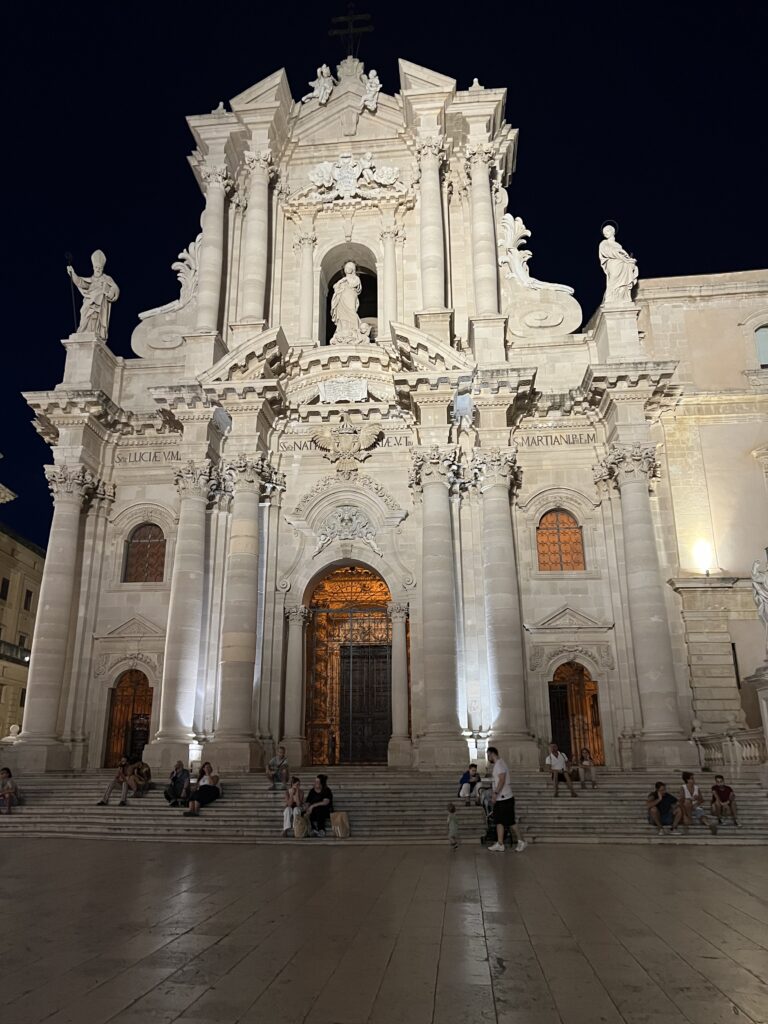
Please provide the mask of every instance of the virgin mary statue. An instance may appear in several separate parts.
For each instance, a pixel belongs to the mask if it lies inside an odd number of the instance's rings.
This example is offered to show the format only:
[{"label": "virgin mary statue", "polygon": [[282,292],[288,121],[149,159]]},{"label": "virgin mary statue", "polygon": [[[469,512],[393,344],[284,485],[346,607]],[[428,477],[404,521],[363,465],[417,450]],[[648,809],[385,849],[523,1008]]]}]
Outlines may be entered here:
[{"label": "virgin mary statue", "polygon": [[359,344],[368,340],[370,325],[361,321],[357,313],[362,284],[354,262],[350,261],[344,264],[344,276],[335,284],[331,304],[331,319],[336,326],[336,330],[330,340],[330,344]]}]

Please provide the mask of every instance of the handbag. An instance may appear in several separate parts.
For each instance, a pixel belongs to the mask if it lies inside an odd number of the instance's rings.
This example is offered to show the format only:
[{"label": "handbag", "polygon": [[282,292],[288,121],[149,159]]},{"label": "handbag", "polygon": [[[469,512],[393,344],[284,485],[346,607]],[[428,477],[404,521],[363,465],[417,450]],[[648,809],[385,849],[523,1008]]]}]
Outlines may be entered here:
[{"label": "handbag", "polygon": [[309,831],[309,826],[307,818],[304,814],[295,816],[293,826],[293,833],[295,838],[299,839],[308,837]]},{"label": "handbag", "polygon": [[332,831],[335,837],[343,839],[350,837],[350,826],[347,812],[341,811],[331,812],[331,823]]}]

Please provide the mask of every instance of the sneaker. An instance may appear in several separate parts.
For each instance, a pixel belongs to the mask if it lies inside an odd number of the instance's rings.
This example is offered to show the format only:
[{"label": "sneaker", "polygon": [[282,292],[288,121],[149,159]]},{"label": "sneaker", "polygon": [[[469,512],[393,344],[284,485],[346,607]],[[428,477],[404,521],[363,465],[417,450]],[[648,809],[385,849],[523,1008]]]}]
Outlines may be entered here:
[{"label": "sneaker", "polygon": [[523,840],[519,840],[515,847],[515,852],[523,852],[526,848],[528,844]]},{"label": "sneaker", "polygon": [[107,806],[107,801],[103,800],[101,800],[97,802],[97,806]]},{"label": "sneaker", "polygon": [[667,833],[665,833],[663,828],[662,828],[658,830],[657,835],[659,836],[663,836]]},{"label": "sneaker", "polygon": [[319,831],[318,829],[318,835],[321,837],[326,837],[326,832],[324,829],[320,829]]},{"label": "sneaker", "polygon": [[710,823],[709,826],[710,831],[712,835],[717,835],[718,833],[718,828],[717,824],[714,823]]},{"label": "sneaker", "polygon": [[293,834],[291,829],[284,829],[282,833],[283,838],[287,838]]},{"label": "sneaker", "polygon": [[120,800],[118,806],[127,806],[127,801],[125,800]]},{"label": "sneaker", "polygon": [[313,828],[311,831],[311,836],[315,837],[319,837],[320,833],[318,830]]},{"label": "sneaker", "polygon": [[497,842],[487,848],[491,852],[504,852],[505,848],[503,844]]}]

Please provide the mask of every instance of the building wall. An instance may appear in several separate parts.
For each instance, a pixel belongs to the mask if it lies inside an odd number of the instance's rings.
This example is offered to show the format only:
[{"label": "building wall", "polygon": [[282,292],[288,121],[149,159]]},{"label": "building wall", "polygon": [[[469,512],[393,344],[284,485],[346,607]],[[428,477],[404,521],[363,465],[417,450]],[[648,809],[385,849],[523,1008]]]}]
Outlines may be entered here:
[{"label": "building wall", "polygon": [[[11,725],[21,725],[23,713],[23,702],[28,670],[24,658],[28,658],[32,642],[45,557],[44,551],[5,527],[0,527],[0,580],[5,591],[7,579],[7,596],[0,600],[0,736],[7,736]],[[30,592],[29,608],[24,607]]]}]

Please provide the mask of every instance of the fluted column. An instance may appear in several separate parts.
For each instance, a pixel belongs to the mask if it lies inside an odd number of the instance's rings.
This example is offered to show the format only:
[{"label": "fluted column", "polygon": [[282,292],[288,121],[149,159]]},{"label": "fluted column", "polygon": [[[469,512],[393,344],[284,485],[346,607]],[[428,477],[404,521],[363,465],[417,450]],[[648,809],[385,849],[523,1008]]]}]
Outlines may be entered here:
[{"label": "fluted column", "polygon": [[222,279],[226,191],[230,183],[227,168],[223,166],[205,166],[200,173],[205,184],[206,203],[202,222],[203,236],[199,260],[198,277],[198,295],[197,330],[202,333],[212,333],[218,330]]},{"label": "fluted column", "polygon": [[478,145],[468,149],[467,156],[471,185],[472,250],[476,314],[481,315],[499,315],[497,256],[493,201],[490,177],[492,161],[492,148],[488,145]]},{"label": "fluted column", "polygon": [[384,227],[380,233],[383,249],[383,296],[384,324],[388,334],[390,324],[398,320],[396,244],[398,229],[393,223]]},{"label": "fluted column", "polygon": [[174,481],[180,498],[178,527],[174,555],[165,648],[159,726],[155,740],[146,748],[145,760],[154,767],[169,767],[178,759],[187,760],[189,743],[194,739],[194,713],[197,682],[204,593],[206,511],[211,488],[211,472],[207,459],[198,465],[191,461],[176,473]]},{"label": "fluted column", "polygon": [[265,317],[266,290],[268,255],[269,203],[269,187],[271,172],[271,154],[268,149],[257,153],[245,153],[245,160],[249,175],[249,189],[248,204],[245,222],[245,234],[242,313],[244,318],[260,321]]},{"label": "fluted column", "polygon": [[[42,581],[29,668],[22,731],[18,742],[43,746],[56,744],[58,735],[58,718],[67,662],[67,653],[72,617],[72,607],[79,552],[79,534],[82,509],[89,500],[96,485],[92,475],[82,466],[47,466],[45,472],[54,501],[54,510]],[[42,749],[36,768],[57,767]]]},{"label": "fluted column", "polygon": [[391,621],[391,679],[392,733],[388,750],[388,764],[393,765],[409,765],[411,761],[411,747],[409,729],[409,708],[408,663],[406,629],[408,614],[408,603],[390,602],[386,608]]},{"label": "fluted column", "polygon": [[282,742],[286,749],[290,764],[298,765],[303,763],[307,750],[306,739],[304,734],[305,674],[305,628],[310,616],[310,609],[302,605],[286,609],[288,628],[285,679],[284,716],[284,737]]},{"label": "fluted column", "polygon": [[424,311],[436,311],[445,309],[445,252],[443,212],[440,177],[440,168],[444,156],[442,136],[421,141],[418,151],[420,164],[420,265],[422,289],[422,303]]},{"label": "fluted column", "polygon": [[313,341],[314,285],[314,269],[313,256],[316,237],[312,228],[302,227],[299,231],[294,247],[299,250],[299,341],[307,343]]},{"label": "fluted column", "polygon": [[482,497],[482,557],[485,604],[488,673],[491,704],[490,743],[497,746],[507,763],[532,766],[538,761],[537,747],[530,733],[527,718],[520,601],[514,537],[510,506],[510,489],[515,490],[519,481],[515,449],[475,450],[472,466]]},{"label": "fluted column", "polygon": [[437,766],[446,766],[458,763],[467,756],[467,746],[461,738],[457,701],[456,608],[454,547],[450,501],[450,488],[456,483],[458,468],[455,449],[434,447],[416,452],[413,457],[412,484],[422,492],[422,639],[425,716],[425,730],[419,744],[419,758],[422,763]]},{"label": "fluted column", "polygon": [[[646,743],[657,744],[657,752],[650,751],[648,762],[652,759],[662,763],[665,756],[664,741],[682,739],[669,625],[657,550],[649,494],[650,481],[657,475],[658,468],[654,444],[611,444],[609,454],[595,470],[597,483],[615,482],[621,497],[621,516],[630,623],[640,704],[643,722],[642,738]],[[667,749],[674,750],[674,741]]]}]

